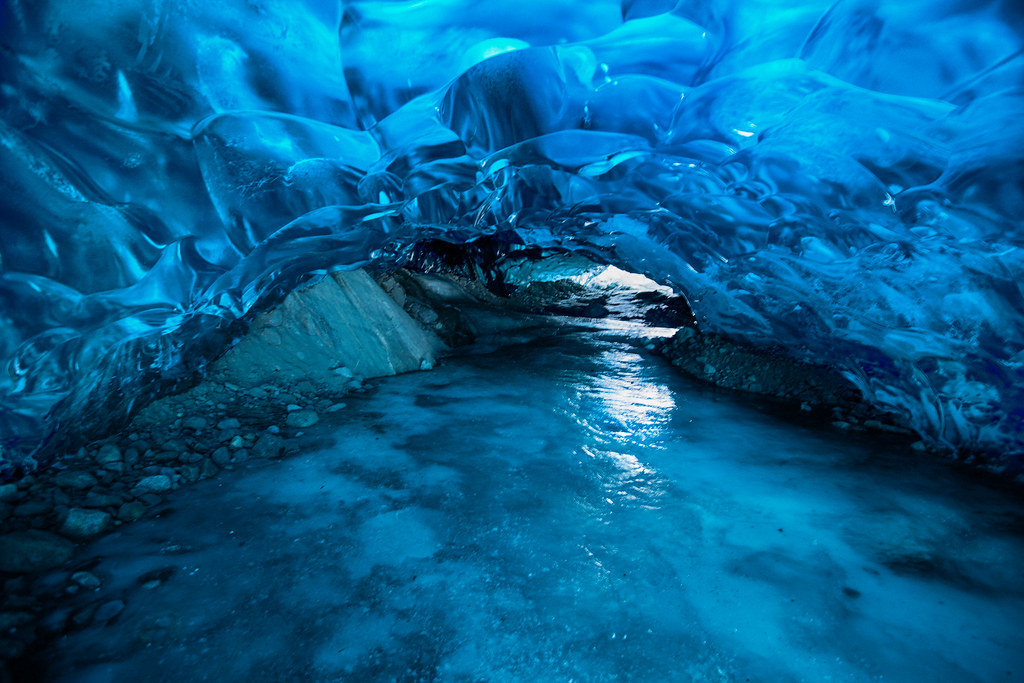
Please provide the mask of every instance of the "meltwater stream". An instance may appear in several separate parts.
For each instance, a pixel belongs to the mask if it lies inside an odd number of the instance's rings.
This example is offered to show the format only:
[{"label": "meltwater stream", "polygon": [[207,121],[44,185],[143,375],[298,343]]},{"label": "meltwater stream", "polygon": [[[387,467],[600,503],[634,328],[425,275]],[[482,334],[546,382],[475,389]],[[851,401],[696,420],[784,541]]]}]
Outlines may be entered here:
[{"label": "meltwater stream", "polygon": [[454,360],[433,371],[390,379],[351,401],[330,430],[334,445],[177,491],[149,517],[85,548],[78,563],[104,580],[100,592],[76,596],[68,610],[114,603],[113,620],[63,635],[35,656],[41,680],[98,681],[983,681],[1024,680],[1024,518],[1019,500],[889,442],[816,429],[767,415],[758,405],[682,379],[627,333],[607,331],[573,332]]}]

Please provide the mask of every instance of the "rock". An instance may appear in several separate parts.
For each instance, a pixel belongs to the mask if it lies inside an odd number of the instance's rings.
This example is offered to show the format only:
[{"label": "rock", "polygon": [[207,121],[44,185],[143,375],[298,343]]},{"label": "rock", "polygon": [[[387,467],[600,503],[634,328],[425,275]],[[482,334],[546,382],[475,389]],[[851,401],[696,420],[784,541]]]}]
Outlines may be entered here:
[{"label": "rock", "polygon": [[329,406],[326,410],[326,412],[331,413],[337,412],[347,407],[347,404],[343,402],[338,402],[340,403],[335,403]]},{"label": "rock", "polygon": [[77,508],[71,508],[61,529],[61,533],[76,539],[86,539],[99,535],[108,527],[111,520],[111,515],[105,511]]},{"label": "rock", "polygon": [[123,462],[118,461],[116,462],[111,462],[105,465],[104,468],[105,472],[108,472],[120,475],[124,473],[125,467]]},{"label": "rock", "polygon": [[148,450],[152,447],[148,441],[141,439],[133,441],[129,444],[129,448],[133,449],[140,453],[143,453]]},{"label": "rock", "polygon": [[80,571],[72,574],[70,578],[72,582],[83,588],[90,590],[98,589],[101,585],[100,579],[90,572],[84,571]]},{"label": "rock", "polygon": [[166,440],[161,446],[165,450],[182,452],[188,449],[188,445],[185,440],[176,438]]},{"label": "rock", "polygon": [[189,464],[181,466],[180,471],[182,481],[188,484],[194,483],[199,480],[200,468],[195,465],[187,465]]},{"label": "rock", "polygon": [[302,406],[292,403],[286,406],[286,411],[290,413],[291,412],[293,412],[298,411],[302,409]]},{"label": "rock", "polygon": [[29,501],[14,508],[13,512],[14,516],[21,517],[31,517],[48,514],[52,508],[52,504],[44,501]]},{"label": "rock", "polygon": [[106,466],[113,463],[122,463],[123,457],[119,448],[115,445],[111,444],[107,444],[100,448],[95,459],[97,463],[103,466]]},{"label": "rock", "polygon": [[97,609],[98,605],[94,603],[84,607],[73,614],[70,621],[79,626],[85,626],[91,621]]},{"label": "rock", "polygon": [[196,431],[200,431],[206,428],[208,424],[208,420],[204,417],[200,416],[191,416],[184,419],[182,423],[183,427]]},{"label": "rock", "polygon": [[217,423],[217,428],[221,430],[229,430],[231,431],[240,429],[241,425],[240,421],[235,418],[226,418]]},{"label": "rock", "polygon": [[90,473],[83,471],[76,471],[71,470],[58,473],[54,480],[58,487],[76,490],[82,490],[91,488],[97,484],[98,480]]},{"label": "rock", "polygon": [[[22,655],[26,648],[26,644],[19,640],[4,638],[0,638],[0,662],[16,659]],[[4,672],[4,668],[0,668],[0,675]],[[0,680],[10,680],[4,679],[0,678]]]},{"label": "rock", "polygon": [[26,593],[28,590],[28,582],[24,576],[7,579],[3,584],[4,593],[8,596],[19,593]]},{"label": "rock", "polygon": [[132,522],[140,519],[147,510],[147,506],[140,502],[129,502],[120,506],[117,514],[117,518],[125,522]]},{"label": "rock", "polygon": [[217,466],[212,462],[207,460],[202,463],[200,471],[200,479],[206,479],[215,476],[219,471]]},{"label": "rock", "polygon": [[26,530],[0,536],[0,571],[11,573],[26,573],[54,568],[71,559],[74,546],[70,541],[54,534],[38,530]]},{"label": "rock", "polygon": [[32,615],[24,612],[0,612],[0,633],[7,634],[13,629],[24,624],[30,623],[33,619]]},{"label": "rock", "polygon": [[104,604],[95,611],[93,619],[94,623],[105,623],[117,617],[125,608],[125,603],[120,600],[115,600]]},{"label": "rock", "polygon": [[20,499],[24,495],[20,493],[16,485],[12,483],[7,483],[9,484],[0,485],[0,502],[12,502]]},{"label": "rock", "polygon": [[128,449],[123,453],[124,461],[123,463],[126,468],[134,467],[138,462],[140,455],[140,451],[133,447]]},{"label": "rock", "polygon": [[272,434],[266,433],[259,437],[252,449],[253,456],[259,458],[274,458],[279,457],[284,449],[284,440],[281,438]]},{"label": "rock", "polygon": [[291,427],[296,428],[304,428],[309,427],[315,424],[319,421],[319,416],[314,410],[300,410],[289,413],[286,419],[286,424]]},{"label": "rock", "polygon": [[107,494],[94,491],[90,491],[85,498],[83,503],[85,507],[94,508],[119,507],[124,502],[122,497],[114,494]]},{"label": "rock", "polygon": [[220,466],[224,466],[230,463],[232,458],[232,455],[230,451],[227,447],[220,447],[214,451],[211,457],[213,462]]},{"label": "rock", "polygon": [[172,487],[171,479],[166,475],[155,475],[146,477],[141,480],[133,487],[132,492],[134,495],[139,496],[150,493],[156,493],[169,491]]},{"label": "rock", "polygon": [[146,493],[141,496],[140,499],[141,502],[148,506],[153,506],[158,504],[162,502],[163,498],[159,494],[153,493]]},{"label": "rock", "polygon": [[244,447],[245,443],[243,437],[236,435],[230,440],[229,447],[236,450]]}]

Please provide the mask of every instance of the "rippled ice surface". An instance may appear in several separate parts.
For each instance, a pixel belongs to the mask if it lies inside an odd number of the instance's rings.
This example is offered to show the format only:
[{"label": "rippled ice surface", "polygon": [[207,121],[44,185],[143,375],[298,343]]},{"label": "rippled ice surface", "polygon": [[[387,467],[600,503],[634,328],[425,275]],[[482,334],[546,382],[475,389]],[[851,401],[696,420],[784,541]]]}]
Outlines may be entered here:
[{"label": "rippled ice surface", "polygon": [[[626,336],[588,331],[451,361],[433,372],[395,378],[351,402],[329,448],[178,491],[155,518],[143,520],[87,549],[104,584],[99,600],[123,599],[128,606],[115,622],[68,635],[44,654],[49,678],[61,681],[272,681],[293,680],[584,681],[588,680],[699,681],[965,681],[1024,680],[1024,525],[1019,501],[893,445],[782,422],[747,402],[689,383]],[[166,580],[156,589],[139,586],[156,575]]]}]

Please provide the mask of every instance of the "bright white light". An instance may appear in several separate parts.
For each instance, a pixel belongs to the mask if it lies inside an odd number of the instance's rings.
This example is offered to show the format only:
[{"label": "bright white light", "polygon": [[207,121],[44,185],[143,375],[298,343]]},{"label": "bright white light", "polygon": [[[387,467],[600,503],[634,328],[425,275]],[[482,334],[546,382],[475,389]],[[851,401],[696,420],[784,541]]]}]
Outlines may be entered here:
[{"label": "bright white light", "polygon": [[651,291],[658,292],[670,297],[673,293],[670,287],[663,286],[641,274],[629,272],[613,266],[607,266],[596,273],[590,272],[571,278],[584,286],[595,287],[620,287],[626,289],[643,292]]},{"label": "bright white light", "polygon": [[462,60],[461,67],[463,71],[482,61],[501,54],[530,47],[529,43],[517,39],[500,37],[485,40],[475,44],[467,50]]}]

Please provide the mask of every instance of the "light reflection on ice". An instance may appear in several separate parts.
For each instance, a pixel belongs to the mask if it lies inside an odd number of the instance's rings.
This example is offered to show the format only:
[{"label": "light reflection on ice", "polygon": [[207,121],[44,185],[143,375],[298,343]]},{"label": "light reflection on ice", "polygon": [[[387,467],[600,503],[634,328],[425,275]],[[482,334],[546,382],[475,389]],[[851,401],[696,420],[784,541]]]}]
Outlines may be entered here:
[{"label": "light reflection on ice", "polygon": [[[1024,604],[1024,547],[1017,501],[882,444],[805,430],[769,419],[741,401],[718,400],[605,332],[591,333],[589,346],[567,338],[538,342],[546,353],[464,358],[424,373],[395,378],[350,402],[349,420],[335,427],[336,446],[174,492],[165,507],[87,548],[78,560],[104,581],[100,592],[71,596],[71,610],[119,598],[126,606],[116,622],[73,629],[47,646],[47,679],[67,683],[99,680],[273,682],[282,680],[701,681],[982,681],[1015,679],[1024,640],[1018,625]],[[158,588],[140,589],[139,576],[168,569]]]}]

